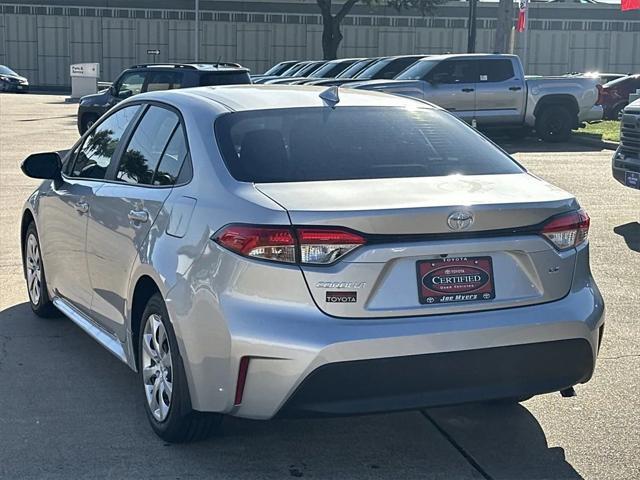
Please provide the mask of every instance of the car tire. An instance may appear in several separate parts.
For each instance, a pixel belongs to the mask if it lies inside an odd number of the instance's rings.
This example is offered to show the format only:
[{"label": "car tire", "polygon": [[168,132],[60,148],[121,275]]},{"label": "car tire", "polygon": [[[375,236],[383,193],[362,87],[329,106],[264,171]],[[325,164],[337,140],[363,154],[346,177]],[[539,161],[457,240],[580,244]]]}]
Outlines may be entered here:
[{"label": "car tire", "polygon": [[23,243],[24,247],[23,258],[23,267],[31,309],[37,316],[45,318],[55,317],[60,314],[53,304],[49,296],[44,267],[43,265],[38,235],[34,221],[27,226]]},{"label": "car tire", "polygon": [[539,138],[547,142],[551,142],[555,143],[565,141],[569,139],[575,120],[567,108],[560,106],[549,106],[544,108],[538,113],[535,124],[536,132]]},{"label": "car tire", "polygon": [[159,437],[168,442],[177,443],[193,442],[207,438],[220,428],[222,414],[199,412],[192,409],[186,376],[176,337],[171,324],[165,304],[160,294],[155,294],[149,300],[143,312],[138,340],[139,352],[139,372],[146,413],[153,430]]},{"label": "car tire", "polygon": [[95,122],[98,118],[99,117],[95,114],[85,114],[82,116],[81,125],[81,129],[80,134],[83,135]]},{"label": "car tire", "polygon": [[627,106],[627,103],[619,103],[612,108],[607,119],[610,120],[621,120],[622,113],[623,109]]}]

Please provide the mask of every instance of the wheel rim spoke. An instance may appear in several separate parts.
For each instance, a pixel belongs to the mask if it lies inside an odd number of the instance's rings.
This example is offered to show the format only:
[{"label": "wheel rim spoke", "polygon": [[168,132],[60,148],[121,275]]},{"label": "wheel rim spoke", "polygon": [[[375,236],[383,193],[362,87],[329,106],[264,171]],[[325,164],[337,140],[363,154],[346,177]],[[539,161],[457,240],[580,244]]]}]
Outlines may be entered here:
[{"label": "wheel rim spoke", "polygon": [[30,234],[27,240],[27,245],[25,253],[25,267],[27,275],[27,286],[31,302],[35,305],[39,303],[41,294],[42,274],[40,253],[37,240],[34,234]]},{"label": "wheel rim spoke", "polygon": [[159,421],[165,420],[170,410],[173,386],[172,358],[170,345],[166,330],[159,315],[153,314],[146,319],[143,332],[142,342],[143,346],[141,367],[142,371],[142,378],[149,408],[155,419]]}]

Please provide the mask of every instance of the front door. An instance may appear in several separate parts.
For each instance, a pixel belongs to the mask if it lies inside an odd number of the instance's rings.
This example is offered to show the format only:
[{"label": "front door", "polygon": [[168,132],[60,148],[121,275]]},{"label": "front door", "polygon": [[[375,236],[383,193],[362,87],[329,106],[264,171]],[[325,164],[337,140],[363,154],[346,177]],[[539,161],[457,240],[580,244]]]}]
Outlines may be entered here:
[{"label": "front door", "polygon": [[64,298],[80,310],[86,313],[90,312],[93,293],[87,265],[86,248],[86,240],[88,221],[98,191],[103,187],[106,174],[117,153],[122,137],[141,106],[133,105],[121,109],[106,117],[90,132],[82,143],[69,159],[64,171],[62,181],[53,183],[51,193],[42,199],[40,203],[43,210],[40,216],[44,221],[38,227],[46,250],[42,252],[47,271],[47,276],[54,295]]},{"label": "front door", "polygon": [[123,148],[119,162],[109,175],[112,180],[96,193],[89,218],[87,240],[87,262],[94,294],[92,304],[92,317],[107,330],[123,339],[126,333],[126,305],[130,276],[140,248],[148,239],[152,243],[162,232],[156,231],[154,224],[157,217],[162,214],[163,205],[170,192],[176,175],[172,153],[180,139],[184,145],[184,134],[177,114],[172,110],[151,104],[147,109],[132,134],[127,146]]},{"label": "front door", "polygon": [[458,60],[444,60],[429,71],[425,79],[425,100],[433,103],[448,110],[465,121],[471,122],[475,114],[477,69],[475,61],[464,59]]}]

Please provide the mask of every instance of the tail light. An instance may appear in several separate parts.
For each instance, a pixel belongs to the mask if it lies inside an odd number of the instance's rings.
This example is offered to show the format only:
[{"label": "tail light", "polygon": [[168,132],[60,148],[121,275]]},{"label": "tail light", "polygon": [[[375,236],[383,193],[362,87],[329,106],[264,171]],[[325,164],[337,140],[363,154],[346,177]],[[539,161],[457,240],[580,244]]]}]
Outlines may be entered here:
[{"label": "tail light", "polygon": [[272,226],[258,226],[234,224],[224,227],[213,236],[213,240],[223,247],[244,256],[286,263],[315,264],[324,265],[332,263],[366,242],[364,237],[353,232],[340,229],[308,228],[299,228]]},{"label": "tail light", "polygon": [[586,212],[582,209],[555,217],[548,221],[542,228],[541,233],[546,238],[559,250],[564,250],[575,247],[583,243],[587,240],[590,223],[590,219]]}]

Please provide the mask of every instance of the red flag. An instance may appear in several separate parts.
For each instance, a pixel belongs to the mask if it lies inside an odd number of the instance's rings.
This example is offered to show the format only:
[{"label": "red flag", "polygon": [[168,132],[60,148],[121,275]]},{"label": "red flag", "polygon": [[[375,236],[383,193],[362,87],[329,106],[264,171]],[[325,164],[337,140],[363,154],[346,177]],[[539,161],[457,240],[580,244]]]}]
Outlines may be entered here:
[{"label": "red flag", "polygon": [[[516,26],[516,31],[520,32],[524,32],[526,28],[526,19],[528,7],[528,0],[519,0],[519,7],[518,18]],[[630,0],[633,1],[640,1],[640,0]]]},{"label": "red flag", "polygon": [[622,11],[632,10],[636,9],[640,9],[640,0],[621,0],[621,7]]}]

